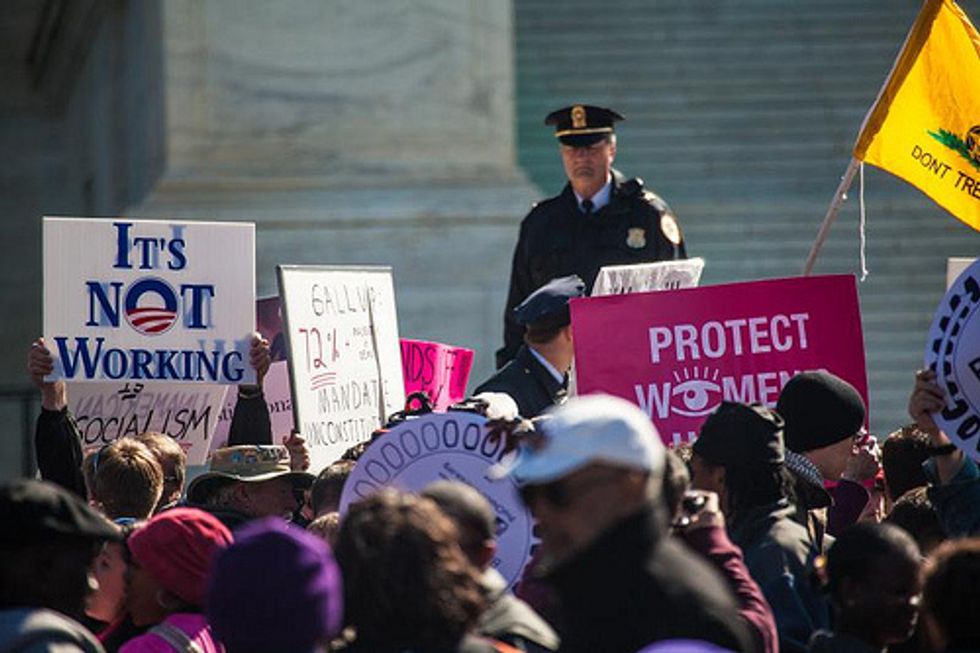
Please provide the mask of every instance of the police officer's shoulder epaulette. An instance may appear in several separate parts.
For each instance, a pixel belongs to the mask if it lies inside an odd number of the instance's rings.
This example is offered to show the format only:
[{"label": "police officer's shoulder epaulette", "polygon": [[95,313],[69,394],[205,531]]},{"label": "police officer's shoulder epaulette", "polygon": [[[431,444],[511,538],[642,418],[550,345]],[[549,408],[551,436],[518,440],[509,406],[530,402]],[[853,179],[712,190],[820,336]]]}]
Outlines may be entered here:
[{"label": "police officer's shoulder epaulette", "polygon": [[654,208],[657,212],[662,214],[670,211],[669,207],[665,201],[656,194],[648,190],[643,190],[640,195],[640,199],[646,204]]},{"label": "police officer's shoulder epaulette", "polygon": [[555,212],[549,209],[552,203],[553,198],[548,198],[538,201],[532,202],[529,210],[522,220],[522,225],[531,226],[541,225],[549,220],[549,216]]},{"label": "police officer's shoulder epaulette", "polygon": [[643,190],[643,180],[637,177],[637,178],[628,179],[621,184],[619,188],[620,194],[626,197],[633,197],[639,195]]},{"label": "police officer's shoulder epaulette", "polygon": [[545,214],[550,213],[552,207],[558,203],[560,197],[553,197],[536,201],[532,203],[529,211],[527,217],[534,215],[545,213]]}]

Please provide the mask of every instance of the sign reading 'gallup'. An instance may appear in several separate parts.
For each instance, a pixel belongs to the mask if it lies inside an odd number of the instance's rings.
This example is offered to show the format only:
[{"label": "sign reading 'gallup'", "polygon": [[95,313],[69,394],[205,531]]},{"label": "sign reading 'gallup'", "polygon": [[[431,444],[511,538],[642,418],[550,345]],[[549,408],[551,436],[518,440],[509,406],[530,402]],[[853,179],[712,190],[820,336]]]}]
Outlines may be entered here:
[{"label": "sign reading 'gallup'", "polygon": [[393,276],[388,267],[295,266],[279,265],[277,269],[289,354],[289,380],[293,398],[292,405],[296,428],[307,440],[313,469],[322,469],[336,460],[349,448],[370,438],[372,432],[384,425],[392,413],[403,408],[405,400]]},{"label": "sign reading 'gallup'", "polygon": [[254,224],[210,223],[61,218],[44,218],[44,336],[55,357],[55,370],[48,378],[81,381],[168,381],[231,384],[254,382],[254,372],[248,364],[249,337],[254,328]]}]

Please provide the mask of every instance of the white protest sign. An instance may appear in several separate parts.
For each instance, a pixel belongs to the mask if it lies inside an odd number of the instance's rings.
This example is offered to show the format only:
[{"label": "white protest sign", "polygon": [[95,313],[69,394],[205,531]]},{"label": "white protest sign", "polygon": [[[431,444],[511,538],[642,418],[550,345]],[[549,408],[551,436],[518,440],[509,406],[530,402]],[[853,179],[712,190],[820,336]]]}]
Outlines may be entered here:
[{"label": "white protest sign", "polygon": [[980,310],[980,261],[976,261],[963,271],[948,290],[937,310],[928,337],[925,355],[925,366],[936,372],[938,385],[947,393],[947,407],[933,415],[936,424],[958,447],[975,460],[980,461]]},{"label": "white protest sign", "polygon": [[368,439],[372,432],[384,424],[391,413],[403,409],[405,400],[393,280],[390,267],[278,266],[279,295],[282,303],[289,355],[289,368],[296,427],[305,438],[311,454],[312,470],[318,471],[336,460],[350,447]]},{"label": "white protest sign", "polygon": [[490,438],[483,416],[465,412],[450,412],[443,414],[435,413],[403,422],[378,438],[359,459],[345,484],[340,503],[340,512],[344,514],[351,503],[371,495],[383,487],[393,487],[403,491],[417,492],[434,481],[444,480],[464,482],[485,496],[495,511],[498,546],[492,565],[512,587],[520,580],[522,571],[539,541],[533,533],[533,519],[520,499],[513,479],[492,480],[486,475],[489,467],[499,462],[505,452],[502,438]]},{"label": "white protest sign", "polygon": [[142,221],[119,219],[45,218],[43,222],[44,260],[44,337],[55,358],[55,370],[48,380],[107,381],[171,381],[228,384],[254,383],[254,370],[248,365],[248,352],[255,321],[254,224]]},{"label": "white protest sign", "polygon": [[596,296],[615,295],[694,287],[698,285],[704,266],[704,260],[700,258],[616,266],[605,266],[601,268],[596,278],[591,295]]},{"label": "white protest sign", "polygon": [[947,260],[947,279],[946,288],[949,289],[964,270],[977,259],[965,257],[949,257]]},{"label": "white protest sign", "polygon": [[157,383],[149,384],[131,381],[110,383],[68,383],[69,408],[79,428],[83,449],[115,441],[121,437],[138,435],[150,431],[156,431],[172,437],[187,452],[188,464],[203,464],[206,460],[227,386],[208,384]]},{"label": "white protest sign", "polygon": [[[294,424],[289,379],[288,365],[286,360],[272,362],[263,382],[263,396],[269,411],[273,444],[280,443],[284,437],[290,434]],[[236,388],[230,388],[225,398],[211,444],[211,450],[227,446],[229,431],[238,395]]]}]

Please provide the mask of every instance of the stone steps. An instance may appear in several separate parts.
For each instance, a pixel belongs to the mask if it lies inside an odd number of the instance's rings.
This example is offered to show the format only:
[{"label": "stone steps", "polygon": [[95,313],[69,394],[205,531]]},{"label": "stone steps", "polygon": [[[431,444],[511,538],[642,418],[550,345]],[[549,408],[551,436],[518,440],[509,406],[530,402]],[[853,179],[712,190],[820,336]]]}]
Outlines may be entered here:
[{"label": "stone steps", "polygon": [[[518,0],[515,4],[519,161],[546,196],[556,193],[564,181],[552,134],[541,122],[550,110],[577,101],[612,106],[628,117],[619,130],[618,166],[625,174],[641,176],[676,209],[692,252],[706,258],[704,284],[798,275],[850,155],[860,124],[886,77],[921,3],[916,0],[827,0],[817,3],[787,3],[776,0],[608,0],[600,4],[589,0]],[[980,236],[903,182],[871,167],[866,170],[867,235],[870,277],[860,285],[873,429],[884,434],[907,420],[905,409],[914,369],[921,365],[928,327],[945,286],[945,257],[980,255]],[[817,264],[817,273],[858,273],[857,188],[856,181]],[[980,15],[980,0],[959,2],[975,23]]]}]

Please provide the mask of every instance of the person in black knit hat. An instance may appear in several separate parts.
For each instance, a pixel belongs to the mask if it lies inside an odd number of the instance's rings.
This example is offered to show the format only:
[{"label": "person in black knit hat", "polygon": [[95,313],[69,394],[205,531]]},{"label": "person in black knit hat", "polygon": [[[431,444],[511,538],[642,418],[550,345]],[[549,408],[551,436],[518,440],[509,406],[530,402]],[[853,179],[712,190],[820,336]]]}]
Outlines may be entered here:
[{"label": "person in black knit hat", "polygon": [[[864,401],[856,389],[846,381],[827,371],[797,373],[781,391],[776,409],[785,421],[786,466],[794,475],[798,521],[809,529],[812,539],[819,549],[825,549],[824,533],[837,534],[857,520],[871,496],[861,483],[874,477],[879,469],[877,444],[864,428],[866,413]],[[824,487],[825,480],[836,484],[829,493]]]}]

